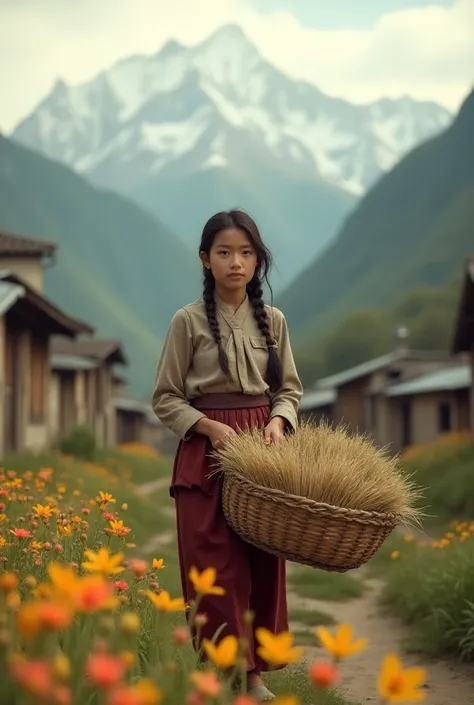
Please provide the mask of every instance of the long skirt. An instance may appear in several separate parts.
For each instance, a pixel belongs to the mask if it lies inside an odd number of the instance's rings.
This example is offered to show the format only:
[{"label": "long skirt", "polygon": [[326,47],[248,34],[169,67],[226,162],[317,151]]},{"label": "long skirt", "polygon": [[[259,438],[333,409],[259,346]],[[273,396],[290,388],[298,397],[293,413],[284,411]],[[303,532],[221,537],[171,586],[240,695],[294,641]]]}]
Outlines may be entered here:
[{"label": "long skirt", "polygon": [[[286,590],[286,569],[284,560],[264,552],[243,541],[230,527],[224,516],[221,503],[222,477],[211,473],[215,468],[215,460],[210,457],[212,446],[208,438],[194,433],[188,440],[181,441],[177,449],[170,492],[175,501],[180,569],[183,595],[186,602],[193,600],[196,596],[189,578],[189,571],[193,565],[200,571],[212,566],[217,572],[216,585],[225,588],[225,596],[204,596],[198,610],[206,615],[208,621],[200,631],[200,639],[211,639],[219,631],[218,641],[228,634],[248,638],[247,671],[261,672],[268,668],[257,652],[258,646],[254,634],[257,627],[264,627],[274,634],[288,629]],[[270,407],[266,397],[222,394],[204,396],[193,402],[193,406],[203,411],[209,418],[226,424],[238,431],[250,427],[263,428],[269,421]],[[254,617],[250,629],[246,617],[250,610]]]}]

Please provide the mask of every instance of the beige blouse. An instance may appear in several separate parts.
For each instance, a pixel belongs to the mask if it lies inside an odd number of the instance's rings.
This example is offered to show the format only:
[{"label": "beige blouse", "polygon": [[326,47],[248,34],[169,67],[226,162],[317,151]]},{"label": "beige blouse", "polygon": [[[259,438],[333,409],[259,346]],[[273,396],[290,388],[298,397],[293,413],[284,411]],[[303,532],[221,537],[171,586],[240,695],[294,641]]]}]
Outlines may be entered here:
[{"label": "beige blouse", "polygon": [[186,438],[191,427],[205,415],[190,405],[189,401],[199,396],[211,393],[242,393],[250,395],[269,395],[272,407],[271,416],[283,416],[294,429],[297,425],[297,412],[302,390],[291,350],[286,321],[282,313],[276,308],[265,306],[270,320],[270,329],[276,341],[283,368],[283,383],[281,389],[272,395],[264,378],[268,360],[267,345],[254,318],[248,297],[236,311],[216,297],[217,316],[223,344],[229,359],[230,374],[227,378],[219,364],[217,346],[210,330],[203,301],[198,301],[178,310],[171,321],[158,365],[152,404],[155,413],[162,423],[182,439]]}]

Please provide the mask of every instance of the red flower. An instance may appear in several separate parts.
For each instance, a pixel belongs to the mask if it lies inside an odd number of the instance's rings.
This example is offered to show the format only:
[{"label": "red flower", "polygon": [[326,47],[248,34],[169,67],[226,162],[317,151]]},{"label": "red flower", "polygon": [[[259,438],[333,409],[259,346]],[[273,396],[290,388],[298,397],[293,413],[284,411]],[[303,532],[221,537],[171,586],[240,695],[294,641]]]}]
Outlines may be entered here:
[{"label": "red flower", "polygon": [[332,663],[326,662],[316,662],[309,668],[309,677],[313,684],[314,685],[321,688],[325,688],[332,687],[338,681],[339,675],[337,668]]},{"label": "red flower", "polygon": [[122,592],[127,590],[129,587],[128,583],[126,581],[122,580],[117,580],[119,581],[115,581],[115,586],[118,592]]},{"label": "red flower", "polygon": [[86,672],[90,680],[98,687],[107,689],[117,685],[124,675],[126,671],[126,665],[120,657],[105,653],[94,653],[89,658],[86,667]]},{"label": "red flower", "polygon": [[15,528],[10,530],[10,533],[17,537],[19,539],[23,539],[32,538],[32,535],[30,531],[26,529],[19,528]]}]

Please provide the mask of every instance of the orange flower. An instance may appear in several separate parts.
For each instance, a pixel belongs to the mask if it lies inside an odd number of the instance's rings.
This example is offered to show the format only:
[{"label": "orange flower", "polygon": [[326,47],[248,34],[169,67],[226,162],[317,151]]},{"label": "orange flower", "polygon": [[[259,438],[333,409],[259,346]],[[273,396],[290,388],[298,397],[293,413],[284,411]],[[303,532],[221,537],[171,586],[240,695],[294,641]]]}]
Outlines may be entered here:
[{"label": "orange flower", "polygon": [[124,675],[126,671],[126,665],[122,658],[108,653],[95,653],[90,656],[86,664],[85,672],[94,685],[98,687],[107,689],[117,685]]},{"label": "orange flower", "polygon": [[164,568],[165,568],[164,561],[164,559],[162,558],[158,559],[154,558],[152,564],[152,568],[156,570],[160,570]]},{"label": "orange flower", "polygon": [[113,593],[113,584],[99,576],[87,576],[78,583],[75,593],[75,603],[78,610],[88,613],[104,610],[113,609],[118,605],[118,599]]},{"label": "orange flower", "polygon": [[0,590],[6,593],[10,593],[16,589],[18,585],[18,579],[15,573],[11,572],[5,572],[0,575]]},{"label": "orange flower", "polygon": [[196,688],[199,693],[205,697],[212,698],[218,697],[222,689],[222,685],[215,672],[210,670],[206,671],[194,671],[190,676],[190,681]]},{"label": "orange flower", "polygon": [[421,688],[425,680],[426,674],[424,669],[420,668],[412,668],[404,669],[399,657],[394,654],[388,654],[385,658],[381,667],[378,679],[378,687],[379,693],[384,701],[398,703],[423,701],[426,697],[426,692],[422,691]]},{"label": "orange flower", "polygon": [[149,598],[156,608],[158,610],[164,612],[170,612],[185,611],[185,606],[184,599],[181,597],[172,599],[167,591],[164,590],[157,594],[149,590],[148,589],[145,593]]},{"label": "orange flower", "polygon": [[122,520],[113,520],[109,522],[111,528],[107,530],[107,531],[116,536],[123,537],[130,533],[131,529],[125,526]]},{"label": "orange flower", "polygon": [[196,592],[202,595],[212,595],[221,596],[225,594],[225,589],[215,585],[216,577],[216,572],[215,568],[209,567],[200,573],[194,565],[190,570],[189,577]]},{"label": "orange flower", "polygon": [[32,538],[32,535],[30,531],[26,529],[20,528],[15,528],[10,530],[10,533],[16,537],[17,538],[21,540],[29,538]]},{"label": "orange flower", "polygon": [[321,688],[325,688],[332,687],[338,681],[339,675],[337,668],[332,663],[326,662],[316,662],[309,668],[309,678],[314,685]]},{"label": "orange flower", "polygon": [[128,568],[134,573],[137,578],[141,577],[147,573],[149,567],[147,562],[143,560],[139,559],[131,559],[128,563]]},{"label": "orange flower", "polygon": [[13,679],[27,691],[32,697],[44,698],[50,693],[53,685],[52,668],[50,663],[44,660],[27,660],[23,657],[16,657],[11,664],[10,671]]}]

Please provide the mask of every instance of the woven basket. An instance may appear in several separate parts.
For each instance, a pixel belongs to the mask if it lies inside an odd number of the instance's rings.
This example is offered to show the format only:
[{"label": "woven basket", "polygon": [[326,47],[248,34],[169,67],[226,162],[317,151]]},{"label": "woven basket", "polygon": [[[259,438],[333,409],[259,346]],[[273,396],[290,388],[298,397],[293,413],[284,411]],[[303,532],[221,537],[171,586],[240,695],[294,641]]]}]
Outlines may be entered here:
[{"label": "woven basket", "polygon": [[235,532],[247,542],[267,552],[297,563],[333,572],[345,572],[360,567],[374,555],[397,525],[398,519],[395,515],[341,508],[257,485],[236,472],[226,471],[224,475],[222,504],[226,519]]}]

